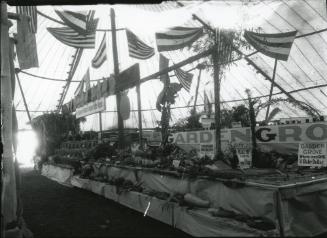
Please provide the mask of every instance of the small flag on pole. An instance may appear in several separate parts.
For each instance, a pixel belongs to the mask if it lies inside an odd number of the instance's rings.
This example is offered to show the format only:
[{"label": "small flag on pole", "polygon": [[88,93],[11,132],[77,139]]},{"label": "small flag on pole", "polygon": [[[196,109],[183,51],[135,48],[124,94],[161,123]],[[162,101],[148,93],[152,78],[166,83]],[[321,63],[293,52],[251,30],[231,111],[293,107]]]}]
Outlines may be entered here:
[{"label": "small flag on pole", "polygon": [[30,17],[29,24],[30,29],[32,33],[36,33],[37,31],[37,10],[36,6],[18,6],[17,5],[16,10],[18,14],[22,14]]},{"label": "small flag on pole", "polygon": [[106,33],[105,33],[99,47],[97,52],[92,60],[92,67],[97,68],[99,68],[107,58],[106,49]]},{"label": "small flag on pole", "polygon": [[126,28],[127,41],[128,39],[129,56],[133,58],[140,59],[142,60],[151,58],[155,53],[153,48],[147,45],[138,38],[134,33],[127,29]]},{"label": "small flag on pole", "polygon": [[176,76],[179,81],[182,85],[185,90],[189,92],[190,92],[191,84],[192,84],[193,74],[186,72],[179,68],[178,68],[174,70]]},{"label": "small flag on pole", "polygon": [[195,41],[202,36],[203,32],[203,28],[197,28],[179,27],[175,27],[170,30],[166,32],[160,33],[156,33],[156,41],[158,49],[159,52],[164,51],[170,51],[184,48],[185,46],[189,46]]},{"label": "small flag on pole", "polygon": [[244,36],[245,39],[257,50],[263,54],[276,59],[278,60],[282,60],[287,61],[293,43],[296,35],[297,31],[286,32],[284,33],[269,34],[257,33],[249,31],[245,31]]}]

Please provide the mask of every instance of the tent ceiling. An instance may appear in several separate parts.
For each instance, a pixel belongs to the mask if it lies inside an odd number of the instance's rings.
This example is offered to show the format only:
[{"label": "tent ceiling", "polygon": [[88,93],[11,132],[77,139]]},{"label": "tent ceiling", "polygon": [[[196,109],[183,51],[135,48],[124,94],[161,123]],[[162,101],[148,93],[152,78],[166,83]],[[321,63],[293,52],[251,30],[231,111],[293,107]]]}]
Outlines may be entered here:
[{"label": "tent ceiling", "polygon": [[[159,5],[115,5],[117,28],[129,28],[148,44],[156,47],[154,33],[174,26],[201,26],[199,22],[192,20],[193,12],[213,26],[223,28],[234,28],[239,31],[246,29],[256,29],[261,28],[262,32],[273,33],[297,30],[299,35],[305,34],[327,28],[326,0],[256,1],[222,1],[181,1],[186,7],[177,7],[176,2],[165,2]],[[327,31],[296,39],[293,45],[290,56],[287,62],[279,61],[277,68],[276,82],[283,86],[286,91],[290,91],[327,84]],[[75,49],[67,46],[58,41],[47,31],[47,27],[60,27],[61,25],[39,15],[38,20],[37,45],[40,67],[26,70],[26,72],[46,77],[66,80],[69,69]],[[251,89],[253,96],[264,96],[269,94],[270,82],[266,80],[243,59],[238,61],[227,70],[222,81],[221,101],[228,101],[246,98],[245,88]],[[65,82],[61,81],[51,81],[34,77],[20,73],[20,78],[27,102],[32,115],[39,115],[40,111],[55,110],[57,104]],[[82,57],[73,79],[77,81],[81,79],[89,66],[92,79],[100,79],[113,73],[111,37],[109,31],[107,35],[108,49],[107,48],[108,60],[98,69],[93,69],[90,63],[101,40],[104,32],[98,31],[96,37],[96,49],[84,50]],[[156,98],[162,88],[162,83],[158,80],[151,80],[141,85],[142,96],[143,122],[143,127],[154,127],[160,118],[160,113],[156,110],[146,110],[155,108]],[[141,78],[158,71],[158,65],[159,53],[148,60],[140,61],[130,58],[128,52],[125,31],[117,31],[117,38],[120,70],[123,70],[135,63],[140,63]],[[77,10],[96,9],[95,17],[100,18],[98,29],[110,29],[110,5],[93,5],[91,6],[38,6],[38,10],[60,21],[54,10],[64,9]],[[321,111],[323,115],[327,114],[327,86],[301,91],[291,94],[297,99],[311,104]],[[107,97],[107,113],[103,114],[104,129],[115,127],[117,123],[115,103],[115,97]],[[213,84],[210,72],[202,73],[199,91],[198,104],[202,104],[204,89],[213,101]],[[181,107],[188,105],[194,95],[199,70],[193,70],[194,76],[190,94],[182,89],[174,106]],[[272,75],[274,60],[258,53],[250,58],[265,71],[268,75]],[[18,117],[20,129],[26,126],[27,118],[20,92],[17,87],[14,102],[18,111]],[[196,53],[187,49],[162,53],[170,59],[170,64],[181,61]],[[303,112],[297,110],[288,105],[280,105],[282,112],[277,116],[281,117],[298,116],[306,116]],[[190,108],[180,108],[172,110],[172,123],[188,115]],[[87,116],[87,122],[83,125],[84,129],[98,129],[98,120],[97,115]],[[125,121],[125,126],[134,127],[137,123],[137,113],[133,111],[129,120]],[[133,110],[137,109],[135,89],[131,89],[128,94]],[[67,94],[65,103],[72,98],[78,83],[72,82]],[[186,66],[182,69],[187,70],[196,66],[203,59]],[[223,107],[230,108],[241,101],[224,103]],[[283,93],[273,97],[284,97]],[[258,117],[263,118],[264,113],[260,113]],[[172,77],[172,82],[177,82],[176,78]],[[274,89],[274,93],[278,93],[279,89]],[[15,8],[8,8],[13,12]],[[243,51],[249,53],[254,50]]]}]

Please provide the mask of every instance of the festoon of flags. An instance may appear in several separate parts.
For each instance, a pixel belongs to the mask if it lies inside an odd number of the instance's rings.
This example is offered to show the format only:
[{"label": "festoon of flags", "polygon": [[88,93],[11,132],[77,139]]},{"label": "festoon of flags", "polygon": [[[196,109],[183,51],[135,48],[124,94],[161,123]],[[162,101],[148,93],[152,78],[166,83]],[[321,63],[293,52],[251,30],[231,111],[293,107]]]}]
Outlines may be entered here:
[{"label": "festoon of flags", "polygon": [[191,84],[192,84],[193,74],[184,71],[180,68],[178,68],[174,70],[176,76],[179,81],[183,87],[187,92],[190,92]]},{"label": "festoon of flags", "polygon": [[154,48],[151,47],[146,44],[139,39],[131,30],[127,29],[126,30],[126,34],[128,43],[129,55],[130,57],[143,60],[151,58],[155,53]]},{"label": "festoon of flags", "polygon": [[198,39],[203,35],[203,28],[178,27],[175,27],[165,32],[156,33],[155,36],[156,36],[156,40],[157,48],[159,52],[164,51],[170,51],[174,50],[181,49],[187,46],[191,46],[192,43]]},{"label": "festoon of flags", "polygon": [[[292,45],[296,37],[297,31],[292,31],[288,32],[271,34],[263,33],[259,33],[248,31],[244,31],[244,38],[257,50],[263,54],[267,56],[271,57],[275,59],[275,63],[274,65],[272,81],[270,90],[269,99],[270,102],[272,96],[275,77],[276,73],[278,59],[279,60],[287,61],[291,50]],[[266,122],[269,114],[270,105],[268,105],[266,113]]]},{"label": "festoon of flags", "polygon": [[56,12],[63,21],[68,27],[54,28],[47,28],[50,33],[58,40],[64,44],[72,47],[79,48],[95,48],[95,37],[97,24],[99,19],[94,19],[94,14],[95,14],[94,10],[87,12],[86,11],[80,12],[76,12],[76,13],[68,11],[61,12],[57,11]]},{"label": "festoon of flags", "polygon": [[97,68],[99,68],[107,58],[107,54],[106,53],[107,49],[106,42],[106,33],[104,33],[102,40],[96,53],[93,59],[92,60],[92,67]]}]

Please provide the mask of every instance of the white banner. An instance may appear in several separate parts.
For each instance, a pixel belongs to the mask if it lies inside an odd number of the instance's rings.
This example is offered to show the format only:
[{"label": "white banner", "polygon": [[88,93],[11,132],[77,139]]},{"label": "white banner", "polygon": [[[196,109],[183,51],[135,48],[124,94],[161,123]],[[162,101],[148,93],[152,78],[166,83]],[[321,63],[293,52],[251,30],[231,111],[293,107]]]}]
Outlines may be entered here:
[{"label": "white banner", "polygon": [[322,167],[327,167],[327,143],[300,143],[299,145],[298,158],[298,165],[301,166]]},{"label": "white banner", "polygon": [[[294,124],[286,125],[264,126],[256,127],[256,139],[259,147],[269,151],[274,150],[283,153],[297,153],[298,149],[298,144],[302,142],[327,142],[327,122],[314,122],[316,123]],[[195,149],[200,153],[202,144],[215,144],[215,130],[202,130],[200,131],[177,132],[172,135],[171,140],[184,149],[187,150]],[[251,143],[251,133],[250,128],[246,128],[241,128],[221,129],[221,135],[222,149],[227,148],[230,143]]]},{"label": "white banner", "polygon": [[104,97],[89,103],[81,107],[77,108],[76,109],[76,118],[78,118],[93,114],[99,112],[104,111],[106,108],[105,99]]}]

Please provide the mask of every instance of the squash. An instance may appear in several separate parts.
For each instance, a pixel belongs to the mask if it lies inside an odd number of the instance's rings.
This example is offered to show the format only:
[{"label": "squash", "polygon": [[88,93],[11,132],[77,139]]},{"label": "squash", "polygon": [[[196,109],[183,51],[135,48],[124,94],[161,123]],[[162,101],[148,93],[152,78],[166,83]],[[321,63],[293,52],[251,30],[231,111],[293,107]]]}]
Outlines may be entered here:
[{"label": "squash", "polygon": [[189,204],[192,205],[196,206],[197,207],[205,207],[203,208],[209,207],[210,203],[209,201],[205,200],[202,199],[190,193],[186,193],[184,196],[184,201]]}]

